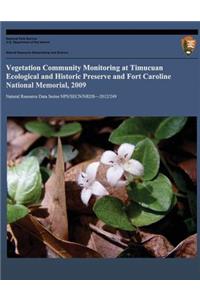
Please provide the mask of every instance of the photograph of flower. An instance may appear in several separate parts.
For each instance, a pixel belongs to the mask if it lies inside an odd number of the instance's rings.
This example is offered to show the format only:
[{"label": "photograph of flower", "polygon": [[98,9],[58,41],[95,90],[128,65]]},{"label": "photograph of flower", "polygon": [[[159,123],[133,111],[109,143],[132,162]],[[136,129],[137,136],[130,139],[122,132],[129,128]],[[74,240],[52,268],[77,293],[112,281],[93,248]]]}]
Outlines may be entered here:
[{"label": "photograph of flower", "polygon": [[21,258],[121,258],[191,258],[197,255],[197,144],[197,121],[195,117],[175,116],[147,116],[108,117],[102,116],[13,117],[7,118],[7,256]]}]

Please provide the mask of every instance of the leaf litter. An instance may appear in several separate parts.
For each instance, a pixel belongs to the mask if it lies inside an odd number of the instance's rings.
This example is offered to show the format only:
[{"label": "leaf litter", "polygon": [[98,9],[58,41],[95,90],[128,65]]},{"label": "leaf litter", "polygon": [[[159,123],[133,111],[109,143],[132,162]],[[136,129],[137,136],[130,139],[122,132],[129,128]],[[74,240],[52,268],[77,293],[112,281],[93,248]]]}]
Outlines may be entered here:
[{"label": "leaf litter", "polygon": [[[133,233],[109,226],[100,220],[94,215],[93,206],[98,199],[92,197],[87,207],[80,200],[80,188],[77,184],[77,176],[82,171],[92,162],[99,161],[103,152],[111,147],[116,148],[108,140],[110,133],[127,118],[114,118],[66,117],[64,118],[42,118],[53,124],[71,122],[82,122],[84,136],[80,135],[75,138],[62,137],[62,142],[54,137],[44,138],[37,134],[25,131],[18,121],[9,120],[8,127],[8,160],[16,161],[22,158],[37,147],[45,146],[51,151],[57,145],[57,156],[56,160],[50,157],[43,160],[41,167],[50,168],[52,174],[43,186],[44,194],[40,204],[29,208],[29,215],[8,226],[8,246],[15,250],[8,251],[9,256],[26,257],[37,257],[70,258],[77,257],[86,258],[90,257],[97,258],[138,257],[158,257],[162,258],[175,257],[189,258],[197,255],[196,243],[195,225],[191,228],[187,227],[185,221],[191,218],[187,197],[190,193],[195,192],[196,178],[196,163],[195,140],[191,141],[190,130],[186,127],[187,136],[183,140],[182,131],[166,141],[160,143],[160,148],[166,155],[167,166],[161,162],[162,172],[170,178],[177,194],[180,194],[173,210],[175,215],[178,214],[182,221],[180,227],[185,237],[181,242],[179,237],[174,239],[167,231],[163,230],[161,224],[165,223],[169,227],[170,218],[165,216],[164,221],[160,221],[151,226],[138,227]],[[97,180],[103,184],[111,196],[120,199],[125,208],[129,201],[125,186],[114,187],[110,186],[105,179],[109,166],[101,165],[97,173]],[[72,158],[72,162],[66,164],[63,159],[62,144],[69,144],[69,140],[79,152],[77,157]],[[186,176],[184,185],[189,185],[189,192],[181,191],[172,174],[175,169],[178,173],[184,171]],[[177,160],[176,147],[168,149],[173,140],[180,140],[179,147],[180,152]],[[166,128],[160,127],[158,137],[166,134]],[[170,128],[166,135],[171,135],[174,131]],[[180,126],[187,121],[184,118]],[[93,125],[97,124],[97,129]]]}]

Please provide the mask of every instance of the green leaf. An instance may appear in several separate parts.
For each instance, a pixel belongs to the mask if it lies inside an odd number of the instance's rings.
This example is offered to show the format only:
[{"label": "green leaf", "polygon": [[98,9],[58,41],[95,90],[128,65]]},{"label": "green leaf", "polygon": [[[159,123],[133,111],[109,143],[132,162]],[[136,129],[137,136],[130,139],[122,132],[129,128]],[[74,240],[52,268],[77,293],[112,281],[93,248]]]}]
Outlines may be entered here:
[{"label": "green leaf", "polygon": [[38,120],[34,121],[26,122],[25,127],[28,131],[33,132],[45,137],[65,137],[73,135],[79,133],[82,129],[81,124],[77,122],[76,122],[65,124],[62,126],[61,126],[60,130],[56,132],[53,126],[43,121],[39,121]]},{"label": "green leaf", "polygon": [[183,171],[179,169],[175,169],[171,170],[170,168],[170,173],[169,173],[172,177],[176,185],[179,190],[185,193],[187,193],[188,189],[188,183],[185,177],[186,177]]},{"label": "green leaf", "polygon": [[149,225],[157,222],[166,216],[164,215],[166,214],[159,213],[154,212],[148,209],[143,207],[137,203],[136,202],[132,202],[127,209],[128,215],[132,224],[137,227],[140,227]]},{"label": "green leaf", "polygon": [[174,193],[172,198],[170,210],[177,204],[177,198],[175,194]]},{"label": "green leaf", "polygon": [[41,197],[42,185],[41,177],[38,160],[34,157],[27,157],[19,164],[13,167],[9,168],[8,167],[7,176],[8,196],[18,204],[22,204],[28,206],[28,205],[38,203]]},{"label": "green leaf", "polygon": [[46,137],[50,137],[54,135],[55,131],[53,127],[47,123],[42,121],[36,120],[34,121],[30,121],[25,124],[25,127],[28,131],[39,134],[40,135]]},{"label": "green leaf", "polygon": [[41,178],[42,176],[42,182],[45,183],[46,183],[49,178],[50,177],[52,173],[51,170],[46,167],[42,166],[40,168]]},{"label": "green leaf", "polygon": [[159,169],[160,163],[160,158],[159,153],[156,147],[152,141],[148,138],[145,139],[137,144],[134,151],[133,156],[133,158],[139,161],[143,164],[144,168],[144,180],[150,180],[154,178],[157,174]]},{"label": "green leaf", "polygon": [[112,132],[110,136],[109,141],[115,144],[119,144],[126,143],[136,144],[140,141],[147,137],[149,137],[153,138],[155,130],[164,118],[160,117],[134,117],[126,120],[116,129]]},{"label": "green leaf", "polygon": [[93,207],[93,210],[97,217],[105,223],[115,228],[118,228],[123,230],[132,231],[134,230],[134,228],[131,224],[129,220],[125,211],[125,208],[122,202],[117,198],[109,196],[105,196],[98,200],[96,202]]},{"label": "green leaf", "polygon": [[26,216],[29,212],[28,208],[22,205],[18,205],[18,204],[15,205],[7,204],[7,223],[9,224],[15,222],[20,219]]},{"label": "green leaf", "polygon": [[188,198],[188,203],[192,217],[196,220],[197,218],[197,196],[196,192],[188,190],[187,194]]},{"label": "green leaf", "polygon": [[184,222],[187,227],[188,234],[190,234],[190,235],[195,233],[197,230],[196,222],[195,222],[193,218],[188,218],[184,220]]},{"label": "green leaf", "polygon": [[44,159],[49,157],[50,156],[50,152],[48,148],[44,147],[39,147],[35,148],[28,153],[27,157],[29,157],[33,156],[37,158],[40,165],[42,163]]},{"label": "green leaf", "polygon": [[172,185],[168,178],[164,175],[163,174],[159,174],[157,178],[155,180],[151,181],[145,181],[142,183],[133,183],[128,186],[128,192],[130,199],[131,199],[137,202],[142,206],[158,212],[164,212],[168,211],[171,206],[173,197]]},{"label": "green leaf", "polygon": [[179,132],[180,132],[186,123],[187,119],[187,117],[169,117],[167,118],[161,122],[157,129],[155,133],[155,137],[160,140],[165,139],[167,139],[173,136]]},{"label": "green leaf", "polygon": [[[64,161],[67,162],[68,162],[74,159],[78,154],[79,153],[78,150],[73,147],[74,146],[68,145],[63,145],[62,148]],[[53,148],[52,153],[52,157],[53,155],[56,159],[57,158],[57,146]]]},{"label": "green leaf", "polygon": [[59,131],[54,133],[53,135],[57,137],[65,137],[73,135],[78,133],[81,132],[82,128],[80,123],[76,122],[71,123],[65,124],[62,126],[61,127]]}]

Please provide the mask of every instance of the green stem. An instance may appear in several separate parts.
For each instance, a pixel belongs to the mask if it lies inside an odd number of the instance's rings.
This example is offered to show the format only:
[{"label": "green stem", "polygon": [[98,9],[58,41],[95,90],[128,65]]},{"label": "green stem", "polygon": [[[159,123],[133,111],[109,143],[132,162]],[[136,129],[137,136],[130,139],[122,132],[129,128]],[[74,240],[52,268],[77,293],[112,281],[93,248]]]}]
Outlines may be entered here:
[{"label": "green stem", "polygon": [[160,156],[161,162],[162,162],[164,166],[167,170],[171,177],[173,178],[173,173],[167,163],[164,157],[160,151]]},{"label": "green stem", "polygon": [[181,198],[187,198],[187,195],[181,194],[183,193],[178,193],[174,192],[174,195]]}]

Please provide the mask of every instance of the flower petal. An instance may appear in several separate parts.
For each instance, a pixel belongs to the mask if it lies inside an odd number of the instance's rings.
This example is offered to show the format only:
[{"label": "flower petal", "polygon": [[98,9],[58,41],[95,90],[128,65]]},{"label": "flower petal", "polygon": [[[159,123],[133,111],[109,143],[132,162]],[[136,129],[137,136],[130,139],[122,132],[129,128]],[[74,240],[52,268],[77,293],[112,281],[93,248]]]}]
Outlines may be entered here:
[{"label": "flower petal", "polygon": [[88,203],[91,197],[92,193],[91,189],[88,188],[84,188],[81,192],[81,198],[82,202],[86,205],[88,205]]},{"label": "flower petal", "polygon": [[89,164],[86,169],[86,173],[89,180],[90,181],[91,181],[95,180],[98,169],[100,163],[98,162],[94,162],[90,164]]},{"label": "flower petal", "polygon": [[82,187],[84,187],[86,183],[87,178],[87,174],[83,172],[81,172],[78,177],[77,180],[78,185]]},{"label": "flower petal", "polygon": [[118,187],[123,187],[127,185],[128,183],[128,181],[126,180],[119,180],[116,184],[115,186]]},{"label": "flower petal", "polygon": [[127,143],[123,143],[118,149],[118,154],[119,156],[125,158],[123,159],[129,160],[131,157],[134,151],[135,147],[134,145]]},{"label": "flower petal", "polygon": [[116,160],[117,158],[117,154],[115,152],[108,150],[109,151],[105,151],[101,157],[101,163],[103,163],[103,164],[112,166]]},{"label": "flower petal", "polygon": [[111,167],[110,167],[107,172],[106,176],[109,183],[110,184],[114,186],[116,185],[119,180],[122,176],[124,172],[123,168],[118,165],[115,166]]},{"label": "flower petal", "polygon": [[139,161],[132,159],[130,160],[123,165],[125,171],[135,176],[143,176],[144,172],[144,168],[142,164]]},{"label": "flower petal", "polygon": [[91,189],[92,191],[92,195],[93,194],[97,196],[104,196],[109,194],[108,192],[100,182],[96,181],[92,184]]}]

